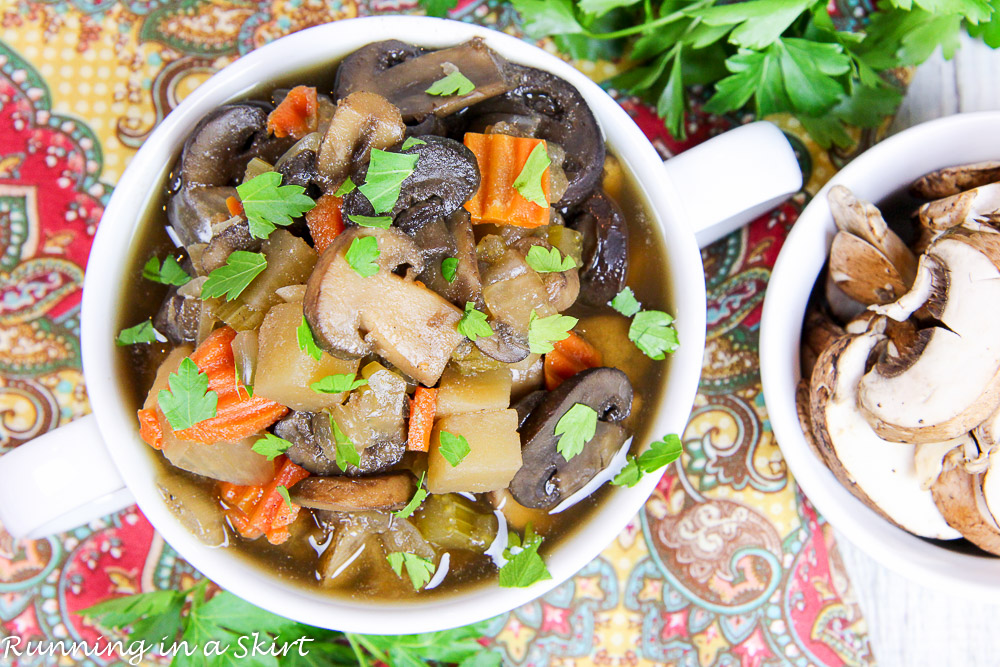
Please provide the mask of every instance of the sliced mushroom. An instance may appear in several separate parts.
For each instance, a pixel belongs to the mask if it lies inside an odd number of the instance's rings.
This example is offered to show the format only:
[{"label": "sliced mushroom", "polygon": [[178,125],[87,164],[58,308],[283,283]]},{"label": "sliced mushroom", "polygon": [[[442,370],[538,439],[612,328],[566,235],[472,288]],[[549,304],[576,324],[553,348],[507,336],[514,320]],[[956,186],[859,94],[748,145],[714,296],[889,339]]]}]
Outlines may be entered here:
[{"label": "sliced mushroom", "polygon": [[153,320],[153,327],[175,345],[200,342],[211,332],[215,319],[206,303],[197,296],[184,294],[174,286],[168,293]]},{"label": "sliced mushroom", "polygon": [[[471,300],[479,310],[483,308],[482,286],[475,246],[475,238],[468,212],[460,208],[446,219],[433,222],[413,234],[414,240],[421,249],[425,262],[424,269],[416,278],[460,308]],[[453,279],[449,281],[444,278],[442,261],[451,258],[458,261]]]},{"label": "sliced mushroom", "polygon": [[1000,183],[992,183],[945,198],[926,203],[920,207],[918,214],[922,225],[933,230],[946,230],[965,223],[986,222],[1000,223]]},{"label": "sliced mushroom", "polygon": [[561,146],[566,155],[563,167],[568,183],[564,195],[558,203],[558,207],[571,207],[581,202],[592,193],[599,182],[603,171],[605,148],[602,132],[591,110],[577,89],[564,79],[545,71],[511,63],[508,67],[507,75],[514,87],[507,93],[476,105],[467,112],[470,131],[481,131],[500,122],[511,123],[523,129],[519,134],[545,139]]},{"label": "sliced mushroom", "polygon": [[[962,449],[954,449],[945,460],[943,470],[931,489],[937,507],[947,523],[972,543],[989,552],[1000,555],[1000,526],[989,506],[985,492],[985,477],[990,475],[968,473],[962,464]],[[995,483],[989,483],[990,490],[994,491]],[[999,510],[1000,505],[994,504]]]},{"label": "sliced mushroom", "polygon": [[[403,150],[401,145],[394,146],[390,151],[418,156],[414,170],[400,185],[400,195],[391,211],[384,213],[394,218],[394,225],[411,235],[424,226],[454,213],[475,193],[479,186],[480,178],[478,163],[474,154],[461,143],[444,137],[425,136],[422,143]],[[359,187],[344,196],[343,210],[346,215],[358,215],[373,216],[377,213]],[[361,165],[351,178],[359,186],[364,184],[367,174],[367,165]]]},{"label": "sliced mushroom", "polygon": [[956,539],[959,533],[948,526],[937,510],[930,493],[921,487],[915,468],[915,453],[913,445],[887,441],[879,437],[858,410],[858,386],[870,357],[877,345],[885,339],[880,327],[876,326],[862,334],[844,336],[822,353],[813,372],[810,384],[810,411],[811,433],[822,457],[838,480],[856,497],[893,523],[917,535],[939,539]]},{"label": "sliced mushroom", "polygon": [[861,381],[859,398],[864,414],[879,435],[887,439],[911,443],[946,440],[966,433],[991,415],[1000,405],[1000,345],[996,344],[995,333],[1000,325],[1000,310],[989,305],[1000,301],[1000,234],[971,232],[957,228],[938,239],[921,258],[913,289],[894,303],[872,309],[900,321],[905,320],[919,307],[944,325],[920,330],[913,345],[895,350],[884,348],[874,366]]},{"label": "sliced mushroom", "polygon": [[201,261],[204,272],[209,273],[226,264],[226,261],[231,253],[238,250],[253,252],[257,252],[262,248],[263,240],[250,235],[249,222],[237,217],[231,219],[224,227],[213,232],[212,238],[208,243],[202,254]]},{"label": "sliced mushroom", "polygon": [[381,473],[400,462],[405,452],[405,442],[398,440],[386,440],[377,442],[361,451],[358,467],[347,463],[345,471],[336,463],[335,456],[336,445],[331,433],[330,416],[324,413],[315,413],[296,411],[275,425],[275,434],[293,443],[285,453],[292,462],[317,475],[326,476],[346,475],[353,477]]},{"label": "sliced mushroom", "polygon": [[[552,509],[583,486],[610,462],[611,458],[627,437],[625,431],[616,424],[630,415],[633,394],[632,387],[626,375],[618,369],[602,367],[583,371],[573,376],[553,391],[532,411],[520,431],[522,444],[522,466],[513,479],[509,488],[514,498],[525,507]],[[576,403],[589,406],[598,412],[598,434],[585,445],[583,452],[567,461],[557,449],[559,437],[554,434],[556,423]]]},{"label": "sliced mushroom", "polygon": [[927,174],[913,183],[909,191],[913,196],[927,199],[936,199],[956,195],[967,190],[1000,181],[1000,162],[982,162],[971,164],[945,168]]},{"label": "sliced mushroom", "polygon": [[625,219],[617,204],[602,191],[598,190],[581,205],[577,214],[568,221],[568,226],[581,232],[584,240],[582,260],[583,264],[579,272],[581,302],[592,306],[603,306],[610,302],[624,287],[628,265],[628,231]]},{"label": "sliced mushroom", "polygon": [[[455,47],[427,52],[418,47],[394,40],[373,43],[359,49],[345,59],[339,67],[335,87],[335,94],[338,99],[358,91],[367,91],[382,95],[399,108],[408,123],[419,123],[429,116],[444,117],[505,92],[510,88],[502,69],[507,63],[478,37]],[[433,83],[458,70],[476,86],[473,90],[463,95],[431,95],[426,92]]]},{"label": "sliced mushroom", "polygon": [[857,301],[846,294],[836,283],[827,267],[825,274],[823,286],[823,294],[832,316],[838,324],[846,324],[866,310],[866,305]]},{"label": "sliced mushroom", "polygon": [[290,495],[293,502],[308,508],[333,511],[353,512],[371,510],[394,510],[405,506],[413,493],[413,483],[412,476],[406,472],[361,478],[337,477],[311,477],[303,480],[290,489]]},{"label": "sliced mushroom", "polygon": [[[574,304],[579,296],[581,285],[578,267],[575,266],[569,270],[560,272],[548,272],[539,274],[549,298],[549,303],[556,311],[561,312],[566,310]],[[543,238],[536,236],[528,236],[514,243],[512,247],[520,252],[526,257],[532,246],[539,246],[547,250],[552,248],[551,244]]]},{"label": "sliced mushroom", "polygon": [[367,163],[372,149],[386,149],[402,141],[405,135],[405,127],[398,109],[380,95],[368,92],[357,92],[341,99],[321,144],[316,163],[317,175],[326,191],[337,189],[360,165]]},{"label": "sliced mushroom", "polygon": [[527,339],[505,322],[493,320],[489,323],[495,334],[489,336],[479,336],[474,344],[482,353],[495,360],[508,364],[514,364],[527,358],[530,353],[529,345]]},{"label": "sliced mushroom", "polygon": [[831,279],[847,296],[865,305],[890,303],[907,291],[909,284],[901,274],[899,269],[879,250],[863,239],[850,233],[841,231],[834,238],[830,252],[829,269]]},{"label": "sliced mushroom", "polygon": [[169,198],[166,209],[168,221],[175,232],[180,243],[187,247],[201,243],[207,243],[212,239],[212,226],[224,222],[232,217],[226,204],[226,199],[237,194],[234,187],[216,187],[191,186],[183,187]]},{"label": "sliced mushroom", "polygon": [[800,353],[800,363],[802,376],[808,378],[811,374],[816,361],[822,352],[845,333],[844,329],[838,325],[823,313],[812,308],[807,314],[803,325],[802,340],[802,345]]},{"label": "sliced mushroom", "polygon": [[[423,268],[423,260],[418,247],[408,236],[395,229],[354,228],[343,232],[323,254],[307,283],[303,306],[305,316],[320,346],[336,356],[355,358],[374,352],[411,377],[428,386],[435,384],[456,347],[463,338],[456,329],[463,312],[442,297],[423,286],[394,274],[393,270],[407,264],[418,274]],[[354,241],[364,237],[376,237],[380,253],[377,273],[368,277],[360,276],[343,257]]]},{"label": "sliced mushroom", "polygon": [[917,262],[916,257],[895,232],[889,228],[878,208],[869,202],[859,200],[846,187],[837,185],[828,192],[828,201],[835,221],[839,229],[854,235],[870,244],[881,253],[896,270],[905,285],[911,284],[915,275]]}]

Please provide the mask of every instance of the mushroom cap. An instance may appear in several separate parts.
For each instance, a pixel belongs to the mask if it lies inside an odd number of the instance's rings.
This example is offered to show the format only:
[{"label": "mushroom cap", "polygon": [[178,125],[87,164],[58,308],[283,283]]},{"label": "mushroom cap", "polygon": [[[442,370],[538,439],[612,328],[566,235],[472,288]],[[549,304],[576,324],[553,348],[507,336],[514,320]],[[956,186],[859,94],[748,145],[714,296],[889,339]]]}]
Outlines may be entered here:
[{"label": "mushroom cap", "polygon": [[917,261],[913,253],[896,233],[889,228],[878,208],[869,202],[857,199],[849,189],[841,185],[832,187],[827,196],[832,214],[839,229],[854,235],[870,244],[882,254],[893,266],[904,284],[908,285],[913,282]]},{"label": "mushroom cap", "polygon": [[1000,181],[1000,162],[990,161],[944,168],[927,174],[913,183],[909,191],[913,196],[927,199],[937,199],[959,194],[963,191]]},{"label": "mushroom cap", "polygon": [[877,248],[858,236],[841,230],[836,235],[831,246],[829,264],[829,275],[836,285],[848,296],[865,305],[890,303],[907,291],[909,284],[900,273],[897,267]]},{"label": "mushroom cap", "polygon": [[580,291],[579,301],[594,306],[605,306],[624,288],[628,265],[628,230],[624,216],[615,202],[599,188],[581,204],[576,214],[567,221],[567,226],[579,230],[583,235],[583,245],[582,266],[579,270]]},{"label": "mushroom cap", "polygon": [[984,490],[984,475],[980,473],[975,474],[967,472],[961,462],[961,452],[953,451],[945,460],[943,471],[931,488],[935,504],[946,521],[964,537],[981,548],[991,553],[1000,555],[1000,527],[988,506]]},{"label": "mushroom cap", "polygon": [[924,204],[919,208],[918,215],[922,225],[933,230],[947,230],[962,224],[994,219],[1000,210],[1000,183],[993,183]]}]

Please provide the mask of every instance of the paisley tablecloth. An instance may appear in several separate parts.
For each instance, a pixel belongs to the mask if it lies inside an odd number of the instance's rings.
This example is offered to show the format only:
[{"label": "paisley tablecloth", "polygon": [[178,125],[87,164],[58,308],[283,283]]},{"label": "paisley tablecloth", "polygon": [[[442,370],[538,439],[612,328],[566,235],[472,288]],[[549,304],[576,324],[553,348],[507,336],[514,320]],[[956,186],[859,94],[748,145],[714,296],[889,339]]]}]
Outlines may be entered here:
[{"label": "paisley tablecloth", "polygon": [[[493,620],[486,636],[511,665],[850,665],[874,663],[865,626],[830,530],[791,480],[773,437],[760,388],[757,341],[764,288],[785,235],[808,198],[844,159],[817,149],[792,119],[774,118],[796,142],[809,185],[784,206],[704,251],[708,293],[708,339],[701,390],[684,437],[683,469],[671,468],[644,509],[609,547],[575,577],[537,601]],[[79,334],[81,284],[90,245],[113,186],[136,148],[172,107],[215,70],[265,42],[310,25],[358,15],[420,10],[409,0],[0,0],[0,454],[89,411],[80,361]],[[135,507],[98,522],[48,539],[14,543],[0,526],[0,639],[15,635],[24,641],[96,639],[98,632],[73,612],[112,595],[189,585],[198,575],[165,544]],[[651,110],[634,100],[621,101],[665,158],[749,118],[708,116],[693,108],[686,142],[674,141]],[[463,0],[452,16],[517,33],[516,16],[493,0]],[[582,70],[599,80],[615,70],[615,63],[577,62]],[[866,1],[831,2],[848,22]],[[45,658],[5,659],[0,651],[0,665],[48,665]]]}]

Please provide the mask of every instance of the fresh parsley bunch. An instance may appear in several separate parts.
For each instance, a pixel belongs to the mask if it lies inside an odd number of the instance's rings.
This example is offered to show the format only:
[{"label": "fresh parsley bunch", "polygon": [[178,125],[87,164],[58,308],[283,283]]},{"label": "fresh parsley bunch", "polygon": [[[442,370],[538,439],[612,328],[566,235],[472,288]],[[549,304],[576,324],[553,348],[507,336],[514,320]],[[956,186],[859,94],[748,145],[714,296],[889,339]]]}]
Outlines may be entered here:
[{"label": "fresh parsley bunch", "polygon": [[[1000,0],[881,0],[869,23],[854,31],[841,29],[830,16],[828,0],[516,0],[508,0],[522,16],[524,31],[535,39],[552,36],[559,48],[575,58],[611,58],[624,56],[635,65],[607,82],[608,86],[637,96],[654,105],[673,136],[684,137],[684,114],[690,103],[687,87],[701,84],[713,92],[703,108],[717,115],[749,108],[759,116],[785,112],[793,114],[820,144],[846,146],[853,143],[846,127],[874,128],[895,113],[902,99],[902,90],[891,74],[891,69],[920,65],[939,47],[947,59],[955,53],[963,29],[995,48],[1000,46]],[[457,3],[450,0],[421,0],[428,13],[441,16]]]}]

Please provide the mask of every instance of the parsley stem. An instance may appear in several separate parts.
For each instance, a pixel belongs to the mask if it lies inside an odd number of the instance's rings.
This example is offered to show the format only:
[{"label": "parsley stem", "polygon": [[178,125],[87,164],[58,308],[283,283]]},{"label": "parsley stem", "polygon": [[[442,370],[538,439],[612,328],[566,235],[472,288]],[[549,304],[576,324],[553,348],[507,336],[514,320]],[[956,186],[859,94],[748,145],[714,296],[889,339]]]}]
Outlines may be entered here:
[{"label": "parsley stem", "polygon": [[388,654],[380,649],[363,635],[353,635],[357,642],[362,646],[374,657],[378,660],[386,664],[391,664]]},{"label": "parsley stem", "polygon": [[689,16],[692,11],[714,4],[715,0],[701,0],[687,7],[652,21],[611,32],[603,33],[594,33],[584,28],[583,32],[588,38],[606,40],[615,39],[645,32],[651,29],[666,25]]},{"label": "parsley stem", "polygon": [[358,641],[359,637],[351,633],[345,633],[344,635],[348,641],[358,661],[359,667],[369,667],[369,663],[360,646]]}]

